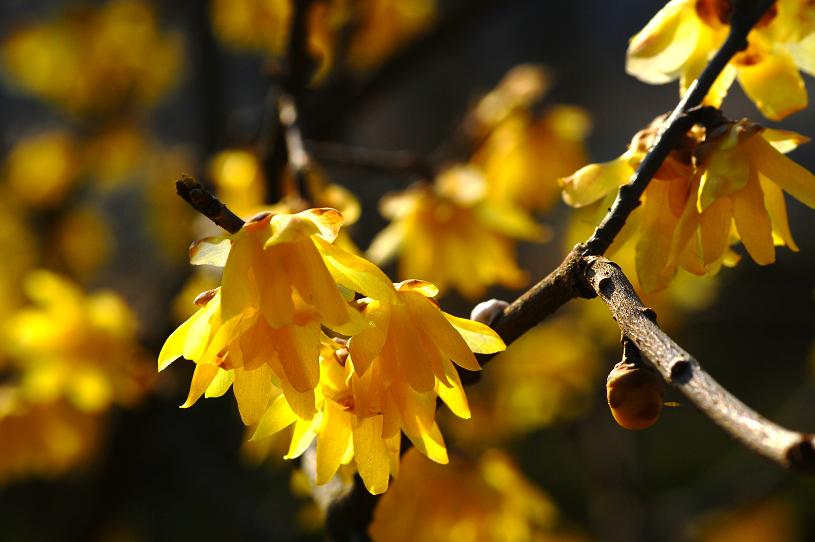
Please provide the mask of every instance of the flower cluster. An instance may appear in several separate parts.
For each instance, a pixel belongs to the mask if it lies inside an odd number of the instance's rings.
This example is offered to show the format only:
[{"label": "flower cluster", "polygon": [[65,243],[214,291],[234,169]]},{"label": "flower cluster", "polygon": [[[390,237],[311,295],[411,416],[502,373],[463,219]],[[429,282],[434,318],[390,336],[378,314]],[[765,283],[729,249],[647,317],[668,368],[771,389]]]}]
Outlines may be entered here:
[{"label": "flower cluster", "polygon": [[533,114],[532,109],[548,89],[548,75],[539,65],[520,65],[509,71],[500,83],[477,103],[462,125],[462,132],[473,152],[466,163],[456,163],[440,170],[431,182],[421,183],[403,192],[384,196],[381,205],[381,213],[393,222],[374,239],[367,255],[380,265],[399,255],[399,278],[415,277],[431,281],[444,291],[452,286],[469,299],[479,298],[493,284],[515,289],[527,284],[527,276],[516,264],[515,249],[518,240],[542,242],[550,239],[551,230],[534,222],[532,212],[549,211],[557,199],[559,191],[557,179],[585,163],[583,142],[589,127],[587,115],[579,108],[562,105],[551,107],[542,115]]},{"label": "flower cluster", "polygon": [[[743,120],[736,122],[726,122],[706,132],[696,128],[686,134],[685,140],[671,153],[644,192],[641,207],[634,211],[615,243],[617,247],[636,233],[636,266],[639,282],[646,292],[665,288],[680,267],[696,275],[715,274],[723,263],[734,263],[738,259],[729,246],[740,239],[752,259],[763,266],[775,260],[775,244],[797,250],[788,225],[784,191],[810,207],[815,207],[815,177],[808,171],[783,155],[807,139],[795,133],[770,129]],[[564,201],[575,207],[592,206],[604,213],[619,186],[626,184],[645,155],[656,132],[658,122],[636,135],[626,153],[613,161],[586,166],[562,181]]]},{"label": "flower cluster", "polygon": [[244,424],[256,426],[253,439],[262,439],[293,425],[288,458],[298,457],[316,440],[317,484],[330,480],[341,466],[353,460],[369,491],[381,494],[398,471],[401,432],[405,433],[417,449],[437,462],[447,462],[446,447],[435,420],[436,399],[441,398],[457,416],[469,417],[469,408],[454,364],[470,370],[480,369],[472,352],[491,353],[505,348],[499,337],[486,326],[443,313],[433,299],[438,290],[426,281],[406,281],[395,286],[375,265],[333,244],[343,220],[335,209],[312,209],[294,214],[261,213],[232,236],[203,239],[191,248],[191,263],[223,266],[221,287],[201,294],[195,302],[202,307],[168,338],[159,356],[160,371],[182,355],[196,364],[185,408],[201,397],[221,396],[232,386]]},{"label": "flower cluster", "polygon": [[[779,120],[806,107],[808,96],[799,69],[815,75],[815,7],[806,0],[778,0],[748,36],[748,47],[733,58],[718,78],[707,98],[709,104],[719,106],[732,83],[737,79],[745,93],[768,119]],[[700,74],[706,65],[710,56],[722,45],[728,32],[734,2],[727,0],[671,0],[631,41],[628,51],[626,68],[629,73],[648,83],[660,84],[679,79],[682,94]]]}]

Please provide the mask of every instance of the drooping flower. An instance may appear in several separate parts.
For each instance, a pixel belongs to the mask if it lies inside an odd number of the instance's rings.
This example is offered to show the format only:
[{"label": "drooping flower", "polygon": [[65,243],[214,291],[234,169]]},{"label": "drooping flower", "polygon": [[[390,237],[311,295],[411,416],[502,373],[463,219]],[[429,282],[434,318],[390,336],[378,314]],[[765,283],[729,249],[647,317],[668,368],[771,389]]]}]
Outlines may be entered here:
[{"label": "drooping flower", "polygon": [[[200,309],[168,338],[159,357],[159,368],[163,369],[181,355],[197,364],[186,406],[191,406],[207,389],[219,373],[219,369],[242,368],[248,374],[255,369],[266,367],[272,370],[291,407],[304,418],[311,419],[316,412],[314,392],[319,379],[319,350],[321,325],[347,335],[361,320],[340,293],[315,245],[318,236],[333,242],[341,223],[341,215],[333,209],[313,209],[295,214],[267,214],[247,223],[238,233],[227,237],[206,238],[191,248],[191,263],[222,266],[224,270],[220,288],[199,296]],[[244,414],[246,424],[256,423],[259,413]]]},{"label": "drooping flower", "polygon": [[[733,82],[736,78],[747,95],[767,118],[777,120],[806,107],[808,98],[799,69],[811,74],[815,73],[815,27],[815,9],[810,2],[802,0],[784,0],[777,2],[749,34],[747,49],[734,57],[720,75],[707,98],[707,103],[718,107]],[[725,0],[672,0],[631,40],[628,51],[626,68],[629,73],[648,83],[659,84],[679,79],[682,94],[700,74],[711,56],[723,43],[727,35],[732,2]]]},{"label": "drooping flower", "polygon": [[382,213],[393,221],[376,237],[367,253],[376,263],[384,263],[399,254],[399,277],[403,279],[412,277],[433,282],[442,292],[452,286],[469,298],[475,298],[483,294],[487,286],[497,284],[516,289],[527,282],[526,274],[515,263],[515,239],[542,240],[546,238],[546,230],[534,222],[524,210],[489,198],[488,182],[480,170],[472,166],[456,166],[442,172],[431,186],[419,185],[404,192],[386,197],[382,203]]},{"label": "drooping flower", "polygon": [[[789,229],[783,190],[811,207],[815,205],[815,179],[812,174],[783,155],[807,139],[795,133],[762,128],[745,120],[733,123],[725,123],[706,134],[696,130],[690,132],[682,145],[671,153],[643,194],[641,207],[635,210],[615,243],[618,247],[636,234],[636,268],[640,283],[646,292],[663,289],[675,276],[678,266],[698,275],[717,273],[723,263],[738,261],[729,246],[740,239],[751,256],[758,263],[763,265],[774,262],[774,245],[785,245],[797,250]],[[617,187],[626,184],[644,155],[651,134],[648,129],[637,135],[626,153],[612,162],[588,165],[563,181],[565,201],[575,207],[593,206],[603,215],[613,198]]]},{"label": "drooping flower", "polygon": [[411,541],[424,542],[443,540],[466,540],[474,542],[503,541],[508,542],[562,540],[581,541],[586,539],[559,524],[557,508],[546,494],[527,480],[508,456],[496,450],[488,451],[475,460],[459,457],[452,458],[451,464],[443,468],[428,461],[413,450],[409,450],[402,459],[403,467],[399,478],[377,505],[369,532],[374,541],[403,542]]},{"label": "drooping flower", "polygon": [[124,301],[112,292],[102,292],[86,295],[74,284],[54,273],[41,270],[30,273],[25,280],[25,291],[34,304],[16,311],[4,324],[5,342],[3,348],[18,372],[21,394],[26,400],[36,403],[45,403],[64,398],[81,410],[99,412],[113,404],[130,405],[144,393],[152,380],[145,355],[136,343],[136,318]]}]

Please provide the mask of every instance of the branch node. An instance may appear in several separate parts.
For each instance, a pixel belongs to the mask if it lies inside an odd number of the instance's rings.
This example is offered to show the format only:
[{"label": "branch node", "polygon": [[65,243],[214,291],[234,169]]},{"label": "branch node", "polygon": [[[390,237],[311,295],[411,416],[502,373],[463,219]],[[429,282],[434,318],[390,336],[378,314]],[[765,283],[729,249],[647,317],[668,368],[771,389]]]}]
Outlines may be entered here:
[{"label": "branch node", "polygon": [[670,366],[670,379],[673,384],[683,384],[689,381],[693,373],[691,364],[688,360],[680,359],[673,362]]},{"label": "branch node", "polygon": [[809,434],[802,434],[800,441],[790,447],[787,453],[787,458],[790,468],[803,473],[811,474],[815,474],[815,446],[813,446],[813,435]]},{"label": "branch node", "polygon": [[641,312],[645,318],[646,318],[650,321],[655,324],[657,323],[657,314],[652,308],[648,307],[641,308]]}]

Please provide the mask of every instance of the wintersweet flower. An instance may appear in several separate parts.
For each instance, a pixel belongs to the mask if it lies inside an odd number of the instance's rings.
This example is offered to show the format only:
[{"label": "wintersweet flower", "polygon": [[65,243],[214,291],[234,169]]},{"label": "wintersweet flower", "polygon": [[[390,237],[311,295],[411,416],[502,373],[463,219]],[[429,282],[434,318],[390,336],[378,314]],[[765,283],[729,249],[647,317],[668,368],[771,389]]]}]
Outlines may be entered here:
[{"label": "wintersweet flower", "polygon": [[390,491],[384,495],[376,508],[369,532],[374,541],[403,542],[426,542],[442,540],[464,540],[476,542],[501,541],[509,542],[559,540],[583,540],[575,533],[570,533],[559,525],[557,509],[549,496],[528,481],[508,456],[496,450],[487,451],[475,460],[455,456],[449,465],[441,467],[428,461],[413,450],[409,450],[402,459],[402,472]]},{"label": "wintersweet flower", "polygon": [[[316,438],[316,482],[321,485],[332,478],[340,466],[353,460],[369,492],[377,494],[387,490],[390,477],[398,475],[401,432],[405,433],[418,450],[434,461],[445,464],[448,458],[445,443],[435,419],[437,398],[441,398],[458,417],[469,418],[470,410],[455,365],[471,370],[480,368],[472,352],[491,353],[504,349],[502,340],[485,325],[452,316],[441,311],[432,299],[439,291],[431,284],[416,280],[403,282],[393,287],[375,266],[349,253],[336,252],[325,259],[340,284],[346,288],[377,296],[362,299],[363,315],[370,325],[358,334],[352,335],[346,346],[333,341],[324,341],[321,359],[321,378],[318,390],[318,415],[309,421],[298,416],[281,400],[275,400],[261,419],[253,439],[265,438],[293,423],[294,428],[288,457],[298,457]],[[323,251],[330,246],[321,242]]]},{"label": "wintersweet flower", "polygon": [[417,278],[435,283],[442,292],[452,286],[469,298],[480,297],[488,286],[498,284],[511,288],[518,288],[527,282],[527,276],[515,263],[515,241],[519,239],[545,241],[547,231],[533,221],[524,210],[489,198],[487,180],[479,169],[470,165],[459,165],[443,171],[432,185],[418,185],[404,192],[386,197],[382,202],[382,213],[393,221],[374,240],[367,253],[374,262],[382,264],[399,255],[398,273],[400,278]]},{"label": "wintersweet flower", "polygon": [[[747,49],[735,55],[719,77],[707,98],[707,103],[718,107],[736,78],[747,95],[768,119],[777,120],[806,107],[808,100],[807,93],[799,69],[815,75],[815,24],[815,9],[810,2],[802,0],[779,0],[749,34]],[[701,73],[710,57],[723,43],[727,34],[732,2],[725,0],[672,0],[631,40],[628,51],[626,68],[629,73],[648,83],[660,84],[679,79],[681,92],[685,92],[689,86]]]},{"label": "wintersweet flower", "polygon": [[34,304],[20,309],[5,322],[3,349],[10,359],[19,379],[20,392],[25,399],[34,403],[47,403],[63,398],[79,409],[90,412],[100,412],[112,404],[129,405],[142,395],[152,380],[144,354],[136,343],[137,319],[125,302],[113,292],[98,292],[87,295],[71,282],[52,272],[42,270],[29,273],[23,287]]},{"label": "wintersweet flower", "polygon": [[[363,320],[343,298],[315,245],[319,237],[329,243],[336,238],[343,217],[334,209],[311,209],[297,214],[264,214],[249,222],[235,235],[203,239],[191,247],[191,263],[224,267],[220,288],[203,294],[196,301],[203,307],[176,330],[167,340],[159,356],[159,371],[181,356],[197,363],[188,398],[183,407],[191,406],[215,381],[220,369],[243,368],[247,389],[271,377],[268,372],[256,371],[264,367],[271,370],[292,409],[304,418],[311,419],[316,412],[314,391],[319,379],[319,350],[321,326],[349,335]],[[247,425],[257,422],[257,413],[247,414],[240,410]],[[267,398],[252,396],[253,400],[263,403]],[[236,380],[234,387],[237,391],[241,386]]]},{"label": "wintersweet flower", "polygon": [[[696,275],[715,274],[723,264],[734,263],[739,258],[728,248],[740,239],[751,257],[762,266],[775,260],[774,245],[784,245],[797,250],[789,229],[783,190],[810,207],[815,206],[815,179],[812,174],[783,155],[807,139],[795,133],[764,128],[744,120],[723,124],[706,134],[693,130],[677,151],[673,151],[644,192],[641,207],[633,212],[615,244],[619,245],[636,234],[636,268],[640,284],[646,292],[663,289],[674,277],[679,266]],[[607,208],[618,186],[626,183],[644,155],[642,143],[644,131],[637,136],[627,152],[615,161],[587,166],[563,181],[565,201],[575,207],[593,206],[602,213]]]}]

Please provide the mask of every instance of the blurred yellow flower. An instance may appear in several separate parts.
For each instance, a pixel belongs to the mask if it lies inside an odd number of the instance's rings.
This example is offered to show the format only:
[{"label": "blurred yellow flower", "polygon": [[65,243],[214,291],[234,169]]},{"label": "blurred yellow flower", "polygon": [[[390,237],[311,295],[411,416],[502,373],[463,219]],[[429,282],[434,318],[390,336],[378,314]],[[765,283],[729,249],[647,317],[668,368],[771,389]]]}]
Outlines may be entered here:
[{"label": "blurred yellow flower", "polygon": [[[308,17],[308,49],[318,62],[318,69],[314,79],[321,79],[338,61],[356,70],[367,70],[377,66],[408,40],[428,27],[434,19],[437,0],[358,0],[351,2],[344,0],[332,0],[311,5]],[[234,48],[261,51],[276,57],[283,56],[288,40],[289,28],[293,12],[292,0],[215,0],[212,5],[211,15],[215,32],[223,42]],[[352,27],[345,59],[335,59],[341,32]]]},{"label": "blurred yellow flower", "polygon": [[[777,120],[806,107],[808,98],[799,69],[815,75],[815,27],[812,22],[815,18],[815,6],[804,0],[781,0],[769,11],[748,36],[748,48],[734,57],[718,78],[707,98],[707,103],[719,106],[735,78],[747,95],[768,119]],[[682,94],[701,73],[711,55],[721,46],[727,34],[732,2],[725,0],[672,0],[631,40],[628,51],[626,68],[629,73],[648,83],[657,84],[665,83],[679,78]]]},{"label": "blurred yellow flower", "polygon": [[107,260],[112,250],[114,241],[106,221],[97,210],[89,206],[74,206],[71,211],[66,211],[53,230],[49,245],[54,249],[46,255],[50,262],[68,270],[75,276],[83,280],[90,278]]},{"label": "blurred yellow flower", "polygon": [[63,397],[80,410],[97,412],[107,408],[112,404],[129,405],[140,397],[152,380],[144,354],[136,343],[136,318],[124,301],[113,292],[105,291],[87,295],[66,279],[49,271],[40,270],[30,273],[25,280],[25,291],[34,304],[18,310],[4,324],[4,350],[20,372],[20,393],[25,400],[35,403],[48,403]]},{"label": "blurred yellow flower", "polygon": [[385,197],[382,202],[381,212],[393,222],[377,235],[368,250],[368,255],[375,263],[383,264],[399,254],[399,278],[417,278],[434,282],[442,292],[452,286],[468,298],[476,298],[482,295],[488,286],[496,284],[512,288],[520,288],[529,278],[515,263],[515,243],[517,239],[541,241],[546,239],[549,232],[537,223],[523,210],[490,198],[487,180],[478,168],[468,165],[458,165],[443,171],[432,185],[418,185],[401,193]]},{"label": "blurred yellow flower", "polygon": [[2,179],[16,199],[27,205],[35,207],[45,207],[57,205],[72,187],[78,177],[81,164],[78,158],[78,146],[72,136],[65,132],[57,131],[50,131],[19,140],[11,150],[2,165]]},{"label": "blurred yellow flower", "polygon": [[1,51],[4,68],[12,81],[24,90],[55,104],[74,114],[82,116],[104,114],[127,106],[152,104],[169,88],[176,78],[180,61],[181,43],[177,35],[161,31],[150,3],[139,0],[114,0],[98,8],[82,8],[45,22],[28,24],[12,31],[3,42]]},{"label": "blurred yellow flower", "polygon": [[[696,275],[715,274],[723,264],[734,263],[738,258],[728,247],[740,239],[755,262],[763,265],[774,262],[774,244],[797,248],[790,234],[782,189],[811,207],[815,206],[815,180],[812,174],[782,155],[807,139],[795,133],[762,128],[746,121],[722,124],[706,135],[694,129],[676,151],[671,153],[644,192],[641,206],[633,212],[609,253],[636,234],[636,269],[639,283],[647,293],[663,289],[671,282],[679,266]],[[564,200],[573,207],[591,206],[603,213],[609,207],[618,187],[628,182],[644,156],[655,132],[653,126],[637,134],[625,154],[610,162],[586,166],[562,181]]]},{"label": "blurred yellow flower", "polygon": [[91,454],[98,440],[100,420],[97,414],[81,410],[64,400],[43,403],[26,401],[20,397],[19,389],[13,386],[0,386],[0,434],[4,436],[0,441],[0,484],[12,479],[30,476],[56,476],[75,466]]},{"label": "blurred yellow flower", "polygon": [[559,530],[557,509],[549,497],[529,482],[506,455],[497,451],[487,451],[477,461],[454,457],[450,465],[441,467],[428,461],[412,449],[405,453],[399,478],[378,503],[369,532],[373,540],[393,542],[407,541],[424,542],[443,540],[459,540],[473,542],[505,542],[570,540],[574,542],[585,539],[576,534]]},{"label": "blurred yellow flower", "polygon": [[570,316],[562,316],[537,326],[512,343],[505,352],[498,354],[486,369],[482,379],[467,392],[472,413],[472,423],[449,425],[454,434],[469,443],[496,443],[516,435],[532,431],[560,421],[573,419],[585,412],[598,381],[600,363],[598,347],[579,320]]}]

